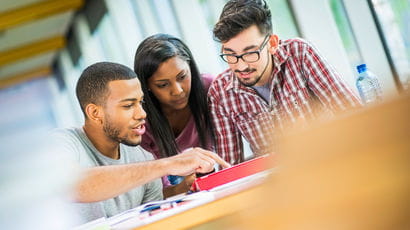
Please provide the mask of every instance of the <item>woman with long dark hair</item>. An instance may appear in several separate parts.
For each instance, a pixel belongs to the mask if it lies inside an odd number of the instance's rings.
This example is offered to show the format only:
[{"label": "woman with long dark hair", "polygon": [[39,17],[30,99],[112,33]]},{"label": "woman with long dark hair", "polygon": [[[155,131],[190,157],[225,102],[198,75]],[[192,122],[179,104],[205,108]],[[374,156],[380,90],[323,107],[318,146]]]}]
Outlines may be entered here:
[{"label": "woman with long dark hair", "polygon": [[[180,39],[167,34],[156,34],[145,39],[139,46],[136,52],[134,62],[134,70],[140,79],[144,96],[145,103],[144,108],[147,114],[147,130],[142,139],[142,147],[151,152],[158,158],[169,157],[177,154],[188,148],[195,147],[199,147],[210,150],[213,148],[212,131],[206,97],[208,89],[213,77],[209,75],[201,75],[198,70],[197,66],[190,50]],[[171,184],[178,184],[184,179],[170,175],[166,178],[163,178],[164,187],[168,187]],[[171,191],[171,193],[176,193],[187,189],[192,182],[193,178],[188,179],[178,187],[186,187],[177,191]]]}]

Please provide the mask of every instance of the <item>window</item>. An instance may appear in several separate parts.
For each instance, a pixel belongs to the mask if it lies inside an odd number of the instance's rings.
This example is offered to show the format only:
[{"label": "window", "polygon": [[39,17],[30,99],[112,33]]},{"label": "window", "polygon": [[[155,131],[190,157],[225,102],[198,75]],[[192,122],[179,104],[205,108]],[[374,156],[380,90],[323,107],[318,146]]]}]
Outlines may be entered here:
[{"label": "window", "polygon": [[382,35],[386,43],[388,49],[387,52],[388,52],[392,62],[394,70],[398,76],[400,82],[404,89],[408,89],[410,82],[410,1],[400,0],[372,0],[371,2],[376,14],[376,16],[382,30]]},{"label": "window", "polygon": [[0,124],[1,128],[0,133],[0,143],[2,143],[2,152],[3,156],[18,149],[21,150],[21,148],[15,148],[23,143],[31,149],[35,147],[40,147],[38,144],[41,139],[48,133],[50,129],[57,127],[57,123],[51,107],[52,92],[48,83],[53,79],[45,77],[43,78],[36,79],[4,89],[0,90],[0,110],[3,111],[0,115]]},{"label": "window", "polygon": [[267,0],[267,2],[271,11],[272,15],[273,25],[273,32],[278,34],[279,38],[283,39],[287,39],[300,36],[292,13],[289,5],[288,1],[284,0]]},{"label": "window", "polygon": [[133,1],[127,0],[123,0],[121,1],[105,1],[107,5],[108,11],[113,29],[116,33],[115,35],[119,41],[119,46],[123,56],[125,60],[121,63],[129,66],[133,66],[135,53],[137,46],[142,39],[144,34],[141,25],[137,19],[135,12]]},{"label": "window", "polygon": [[131,3],[133,7],[137,21],[141,28],[142,33],[144,38],[157,33],[161,32],[160,29],[160,24],[158,21],[158,17],[156,17],[153,10],[153,6],[151,0],[131,0]]},{"label": "window", "polygon": [[[346,12],[345,5],[344,7],[343,1],[337,0],[330,0],[330,5],[333,15],[335,21],[337,26],[338,31],[343,43],[343,45],[347,53],[350,62],[352,67],[354,67],[360,64],[364,63],[358,47],[356,39],[351,27],[350,21]],[[357,72],[354,70],[353,68],[354,72]]]},{"label": "window", "polygon": [[95,32],[92,36],[96,39],[97,43],[100,47],[100,49],[104,56],[104,59],[108,61],[120,63],[126,63],[126,58],[124,57],[124,53],[122,43],[119,39],[118,32],[114,29],[116,28],[113,24],[111,19],[111,15],[108,13],[104,15]]},{"label": "window", "polygon": [[155,0],[153,1],[152,1],[154,12],[155,10],[155,15],[157,15],[159,19],[160,29],[161,27],[161,33],[165,33],[173,35],[177,37],[181,37],[181,30],[177,21],[176,22],[177,17],[175,16],[175,12],[173,7],[170,1],[159,0]]}]

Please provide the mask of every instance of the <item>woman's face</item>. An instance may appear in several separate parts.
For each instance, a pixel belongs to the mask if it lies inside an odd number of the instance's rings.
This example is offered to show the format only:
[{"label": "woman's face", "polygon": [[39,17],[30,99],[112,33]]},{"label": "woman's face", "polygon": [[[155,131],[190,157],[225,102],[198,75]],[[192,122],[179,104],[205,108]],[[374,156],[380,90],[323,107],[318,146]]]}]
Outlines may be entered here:
[{"label": "woman's face", "polygon": [[160,103],[162,110],[167,111],[174,111],[181,110],[187,107],[191,88],[191,72],[188,63],[179,57],[175,56],[160,64],[157,70],[148,80],[148,85],[149,89],[158,100]]}]

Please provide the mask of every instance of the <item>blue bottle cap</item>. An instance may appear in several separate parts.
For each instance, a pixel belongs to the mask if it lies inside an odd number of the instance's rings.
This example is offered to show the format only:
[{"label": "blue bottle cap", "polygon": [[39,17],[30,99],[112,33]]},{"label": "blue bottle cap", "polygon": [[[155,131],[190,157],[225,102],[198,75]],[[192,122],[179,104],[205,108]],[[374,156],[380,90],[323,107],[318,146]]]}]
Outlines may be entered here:
[{"label": "blue bottle cap", "polygon": [[357,66],[357,70],[359,74],[367,70],[367,68],[366,64],[362,64]]}]

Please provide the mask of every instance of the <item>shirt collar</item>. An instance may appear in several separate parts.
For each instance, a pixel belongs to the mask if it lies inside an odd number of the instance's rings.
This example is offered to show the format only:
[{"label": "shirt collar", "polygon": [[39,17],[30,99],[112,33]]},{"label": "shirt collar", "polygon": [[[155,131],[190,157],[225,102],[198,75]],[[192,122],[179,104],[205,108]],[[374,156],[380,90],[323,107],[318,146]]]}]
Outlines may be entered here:
[{"label": "shirt collar", "polygon": [[279,43],[278,49],[277,50],[273,56],[274,64],[274,68],[279,68],[291,55],[286,49],[286,48],[284,45],[282,39]]},{"label": "shirt collar", "polygon": [[226,85],[225,90],[227,91],[233,89],[238,89],[246,87],[242,85],[239,81],[235,75],[233,71],[230,71],[230,79],[228,84]]}]

